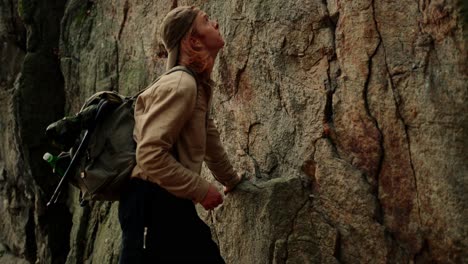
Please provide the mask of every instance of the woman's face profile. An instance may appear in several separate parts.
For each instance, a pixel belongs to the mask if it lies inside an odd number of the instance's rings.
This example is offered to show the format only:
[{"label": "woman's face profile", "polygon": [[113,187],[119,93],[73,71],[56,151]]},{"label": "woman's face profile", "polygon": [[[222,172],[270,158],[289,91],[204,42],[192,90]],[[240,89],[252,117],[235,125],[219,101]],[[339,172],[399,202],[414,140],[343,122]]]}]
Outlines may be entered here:
[{"label": "woman's face profile", "polygon": [[195,29],[197,33],[199,39],[207,51],[212,52],[217,52],[223,47],[225,43],[219,31],[218,23],[214,20],[210,20],[207,14],[200,10],[194,22]]}]

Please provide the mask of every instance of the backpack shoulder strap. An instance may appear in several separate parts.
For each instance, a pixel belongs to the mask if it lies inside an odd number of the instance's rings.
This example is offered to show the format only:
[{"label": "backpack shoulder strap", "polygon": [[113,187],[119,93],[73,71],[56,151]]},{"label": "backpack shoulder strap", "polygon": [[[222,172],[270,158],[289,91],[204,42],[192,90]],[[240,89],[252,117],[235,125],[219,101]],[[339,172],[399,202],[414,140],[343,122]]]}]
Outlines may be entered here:
[{"label": "backpack shoulder strap", "polygon": [[[197,88],[198,86],[198,81],[197,81],[195,73],[190,69],[184,66],[178,65],[167,71],[161,75],[154,81],[144,89],[138,92],[138,93],[131,97],[129,98],[132,100],[136,99],[139,95],[148,89],[155,83],[160,80],[163,76],[170,74],[177,71],[183,71],[189,74],[193,77],[194,77],[197,83]],[[198,87],[197,90],[198,92]]]}]

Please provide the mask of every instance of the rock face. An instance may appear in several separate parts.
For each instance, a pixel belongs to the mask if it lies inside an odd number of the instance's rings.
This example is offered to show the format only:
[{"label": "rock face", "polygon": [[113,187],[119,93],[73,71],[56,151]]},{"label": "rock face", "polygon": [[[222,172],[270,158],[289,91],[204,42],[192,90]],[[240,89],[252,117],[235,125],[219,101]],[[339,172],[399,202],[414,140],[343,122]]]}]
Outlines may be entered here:
[{"label": "rock face", "polygon": [[[218,56],[213,75],[216,84],[213,113],[227,150],[236,169],[248,177],[225,201],[221,207],[211,212],[199,208],[200,215],[212,227],[213,235],[228,263],[468,263],[468,185],[468,88],[467,15],[465,2],[435,0],[407,1],[366,0],[344,1],[335,0],[269,1],[262,0],[200,1],[52,1],[0,1],[0,141],[0,263],[118,263],[120,235],[117,213],[118,203],[97,202],[83,208],[78,205],[76,190],[71,188],[56,207],[46,209],[45,204],[57,181],[41,159],[43,152],[53,150],[42,134],[46,126],[64,115],[75,113],[87,97],[99,90],[113,90],[130,95],[143,88],[164,71],[164,48],[159,41],[159,24],[172,6],[189,4],[199,6],[218,21],[227,44]],[[205,167],[202,177],[213,179]]]}]

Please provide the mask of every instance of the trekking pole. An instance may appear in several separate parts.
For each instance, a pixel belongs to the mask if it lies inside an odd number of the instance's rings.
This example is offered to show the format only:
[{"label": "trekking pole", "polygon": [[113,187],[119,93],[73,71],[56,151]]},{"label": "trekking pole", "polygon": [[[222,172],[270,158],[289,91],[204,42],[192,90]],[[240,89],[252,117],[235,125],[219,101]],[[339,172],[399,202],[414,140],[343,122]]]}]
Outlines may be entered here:
[{"label": "trekking pole", "polygon": [[47,205],[49,206],[57,202],[66,179],[67,179],[69,173],[74,166],[82,152],[88,144],[89,138],[94,129],[96,124],[105,108],[110,104],[107,100],[102,99],[98,104],[97,112],[93,124],[87,129],[85,131],[83,138],[80,143],[75,153],[72,158],[72,159],[63,176],[57,186]]}]

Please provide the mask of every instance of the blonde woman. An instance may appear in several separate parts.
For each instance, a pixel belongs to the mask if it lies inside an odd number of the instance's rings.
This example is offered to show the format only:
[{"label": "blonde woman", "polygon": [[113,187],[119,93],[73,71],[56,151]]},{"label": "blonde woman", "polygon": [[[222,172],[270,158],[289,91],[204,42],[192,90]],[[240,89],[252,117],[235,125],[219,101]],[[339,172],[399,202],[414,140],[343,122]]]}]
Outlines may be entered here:
[{"label": "blonde woman", "polygon": [[137,98],[135,109],[135,121],[134,138],[137,144],[136,156],[137,164],[132,173],[132,177],[126,192],[122,194],[119,207],[119,218],[123,233],[122,249],[120,263],[224,263],[217,245],[213,242],[209,227],[199,218],[194,205],[199,202],[206,210],[214,209],[223,202],[222,196],[212,184],[199,176],[203,160],[216,179],[225,186],[223,192],[228,193],[241,181],[241,177],[235,172],[221,144],[218,132],[209,114],[212,92],[211,74],[217,53],[225,44],[218,27],[218,23],[208,17],[206,13],[194,7],[184,6],[173,9],[167,14],[161,27],[162,39],[168,52],[167,71],[178,65],[188,71],[175,71],[165,75]]}]

